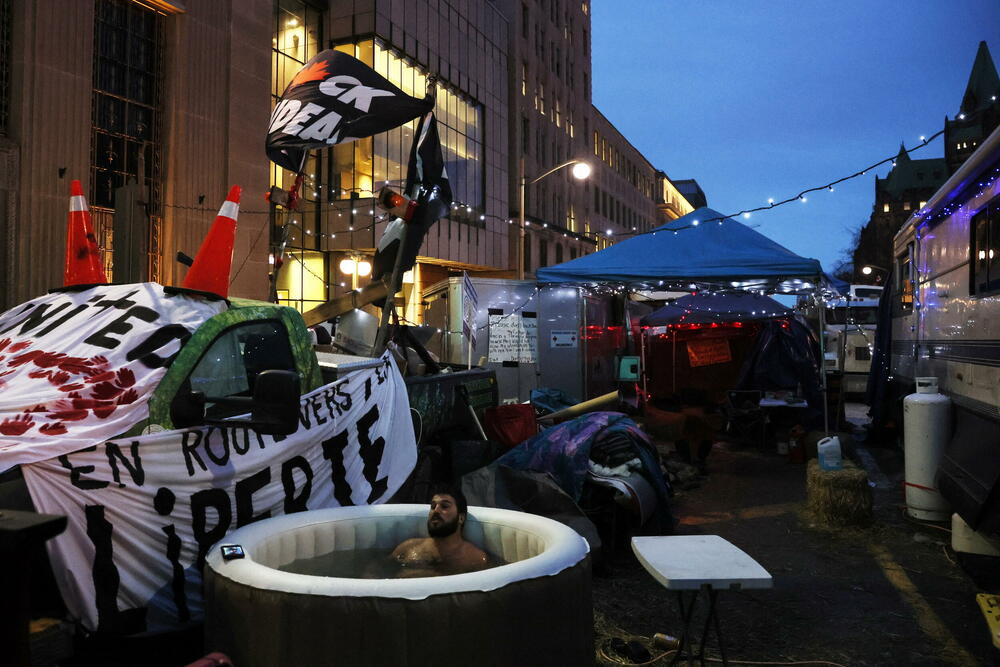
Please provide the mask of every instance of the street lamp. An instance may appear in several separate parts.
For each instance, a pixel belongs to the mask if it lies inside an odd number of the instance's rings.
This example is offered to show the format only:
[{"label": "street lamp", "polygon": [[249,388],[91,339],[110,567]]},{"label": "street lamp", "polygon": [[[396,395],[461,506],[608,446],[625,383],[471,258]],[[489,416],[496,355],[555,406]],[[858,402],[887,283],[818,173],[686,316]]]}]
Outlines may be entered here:
[{"label": "street lamp", "polygon": [[525,174],[524,156],[520,157],[519,164],[519,233],[518,256],[518,279],[522,281],[525,277],[525,241],[526,237],[525,198],[526,186],[535,183],[552,174],[564,168],[572,166],[571,173],[578,180],[583,180],[589,177],[592,169],[589,163],[578,159],[572,159],[558,165],[533,178],[528,179]]},{"label": "street lamp", "polygon": [[[866,265],[861,268],[861,273],[866,276],[870,276],[875,271],[881,271],[885,277],[889,274],[888,270],[882,267],[875,265]],[[876,275],[876,281],[881,279]]]}]

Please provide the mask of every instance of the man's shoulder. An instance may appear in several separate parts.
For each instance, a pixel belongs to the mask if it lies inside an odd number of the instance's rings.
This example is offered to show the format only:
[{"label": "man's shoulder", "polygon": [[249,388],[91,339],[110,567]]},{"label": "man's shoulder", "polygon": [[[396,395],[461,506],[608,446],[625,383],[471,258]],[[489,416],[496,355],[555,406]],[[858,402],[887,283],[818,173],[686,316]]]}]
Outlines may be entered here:
[{"label": "man's shoulder", "polygon": [[430,538],[419,537],[406,539],[395,548],[393,554],[405,551],[417,549],[424,547]]}]

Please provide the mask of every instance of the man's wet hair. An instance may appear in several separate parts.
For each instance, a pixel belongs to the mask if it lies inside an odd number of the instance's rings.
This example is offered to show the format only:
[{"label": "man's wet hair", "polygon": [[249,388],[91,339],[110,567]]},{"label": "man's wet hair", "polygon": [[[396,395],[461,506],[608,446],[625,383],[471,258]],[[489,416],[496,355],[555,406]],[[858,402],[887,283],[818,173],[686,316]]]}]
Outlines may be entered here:
[{"label": "man's wet hair", "polygon": [[467,501],[464,495],[458,487],[451,484],[442,483],[434,486],[431,493],[431,499],[435,495],[448,495],[453,498],[457,506],[459,514],[467,514]]}]

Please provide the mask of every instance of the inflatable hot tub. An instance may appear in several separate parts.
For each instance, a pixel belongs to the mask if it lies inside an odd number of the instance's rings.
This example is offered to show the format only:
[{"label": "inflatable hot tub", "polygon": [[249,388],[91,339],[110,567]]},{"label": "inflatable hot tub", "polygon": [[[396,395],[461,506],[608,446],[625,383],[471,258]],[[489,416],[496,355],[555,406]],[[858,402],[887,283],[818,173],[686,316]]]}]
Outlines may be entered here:
[{"label": "inflatable hot tub", "polygon": [[426,535],[427,505],[378,505],[316,510],[267,519],[235,530],[221,544],[240,544],[246,557],[225,561],[218,546],[208,556],[205,578],[207,648],[227,653],[239,667],[287,665],[445,665],[592,664],[593,658],[591,579],[589,549],[585,540],[569,527],[549,519],[521,512],[470,506],[464,536],[508,564],[483,571],[456,575],[403,579],[342,578],[289,573],[278,569],[297,561],[326,556],[335,551],[391,549],[407,538]]}]

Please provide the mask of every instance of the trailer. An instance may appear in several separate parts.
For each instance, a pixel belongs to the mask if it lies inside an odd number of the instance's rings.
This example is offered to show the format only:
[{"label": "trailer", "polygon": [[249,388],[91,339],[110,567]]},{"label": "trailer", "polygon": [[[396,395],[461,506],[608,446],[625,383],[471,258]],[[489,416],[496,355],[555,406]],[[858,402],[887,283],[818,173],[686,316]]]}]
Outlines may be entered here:
[{"label": "trailer", "polygon": [[936,376],[941,391],[953,400],[955,417],[953,435],[938,469],[937,483],[941,492],[970,527],[983,533],[1000,533],[1000,177],[1000,129],[996,130],[923,207],[909,218],[894,238],[894,264],[884,309],[891,309],[891,340],[888,349],[887,407],[899,415],[901,398],[913,391],[915,377]]},{"label": "trailer", "polygon": [[438,329],[427,346],[447,363],[480,365],[495,372],[501,400],[527,401],[532,389],[543,387],[558,389],[579,400],[600,396],[616,389],[622,377],[619,367],[622,357],[640,356],[638,345],[639,318],[652,310],[647,305],[627,299],[623,293],[575,286],[540,286],[531,281],[471,278],[478,300],[474,321],[476,336],[471,352],[462,325],[467,296],[462,277],[453,277],[430,286],[424,293],[425,323]]}]

